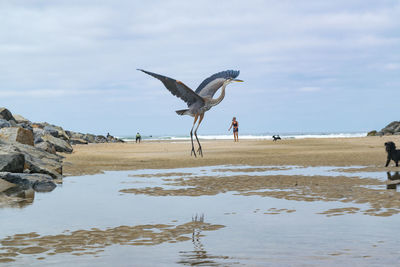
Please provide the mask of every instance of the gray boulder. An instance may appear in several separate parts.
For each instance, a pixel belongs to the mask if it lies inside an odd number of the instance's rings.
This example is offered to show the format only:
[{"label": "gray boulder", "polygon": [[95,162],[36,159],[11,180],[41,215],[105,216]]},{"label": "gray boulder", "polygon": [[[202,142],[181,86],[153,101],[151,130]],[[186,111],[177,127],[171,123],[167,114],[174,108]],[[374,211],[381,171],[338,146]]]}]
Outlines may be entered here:
[{"label": "gray boulder", "polygon": [[66,141],[59,138],[56,138],[53,136],[46,134],[47,135],[43,135],[41,138],[43,141],[48,142],[54,146],[57,152],[62,152],[71,153],[73,150],[72,146],[67,142]]},{"label": "gray boulder", "polygon": [[33,127],[34,143],[35,144],[42,142],[43,142],[43,139],[41,137],[46,134],[46,133],[43,129],[35,127],[34,129]]},{"label": "gray boulder", "polygon": [[3,107],[1,108],[0,109],[0,119],[5,119],[3,120],[11,121],[11,120],[15,122],[16,121],[11,112],[7,109]]},{"label": "gray boulder", "polygon": [[91,134],[87,134],[83,135],[82,139],[86,140],[87,141],[90,143],[95,143],[96,137],[95,135]]},{"label": "gray boulder", "polygon": [[0,128],[0,138],[4,141],[13,143],[16,142],[33,146],[34,145],[33,132],[29,130],[19,127],[8,127],[4,128]]},{"label": "gray boulder", "polygon": [[11,127],[12,126],[10,122],[4,119],[0,119],[0,128],[9,127]]},{"label": "gray boulder", "polygon": [[84,140],[85,139],[75,138],[70,138],[69,142],[71,145],[82,144],[88,144],[88,141]]},{"label": "gray boulder", "polygon": [[101,135],[97,135],[95,138],[95,142],[98,143],[107,143],[108,141],[108,139],[106,137]]},{"label": "gray boulder", "polygon": [[45,141],[41,141],[43,142],[36,143],[35,146],[37,148],[39,148],[49,153],[56,154],[56,150],[54,145],[49,142]]},{"label": "gray boulder", "polygon": [[1,151],[0,149],[0,172],[5,172],[3,171],[12,172],[23,172],[24,169],[25,159],[24,155],[22,153],[14,152],[9,152]]},{"label": "gray boulder", "polygon": [[13,115],[13,116],[16,122],[19,123],[31,124],[31,122],[27,119],[20,115],[16,114]]},{"label": "gray boulder", "polygon": [[43,126],[43,129],[49,134],[57,138],[60,138],[66,141],[70,140],[68,135],[64,130],[62,127],[46,123],[41,123],[41,126]]},{"label": "gray boulder", "polygon": [[51,126],[46,126],[42,129],[48,134],[49,134],[54,137],[58,138],[58,130]]},{"label": "gray boulder", "polygon": [[19,125],[13,120],[11,120],[9,121],[12,127],[16,127]]},{"label": "gray boulder", "polygon": [[85,135],[86,134],[75,132],[74,132],[71,137],[72,138],[79,139],[81,139],[86,140],[84,139]]},{"label": "gray boulder", "polygon": [[58,137],[66,141],[68,141],[70,137],[68,135],[62,127],[58,126],[54,126],[54,127],[58,132]]},{"label": "gray boulder", "polygon": [[53,190],[56,186],[51,176],[44,174],[36,174],[20,173],[0,172],[0,178],[6,181],[17,185],[25,189],[31,188],[38,192],[48,192]]},{"label": "gray boulder", "polygon": [[49,192],[53,191],[56,187],[56,184],[54,182],[50,181],[40,181],[42,182],[37,182],[31,186],[37,192]]},{"label": "gray boulder", "polygon": [[49,153],[41,149],[31,146],[18,143],[13,143],[13,144],[2,142],[0,140],[0,149],[4,154],[9,153],[23,153],[25,160],[25,166],[24,171],[31,173],[38,173],[47,174],[54,178],[62,178],[62,156]]},{"label": "gray boulder", "polygon": [[381,132],[385,134],[392,134],[396,132],[400,131],[400,121],[394,121],[392,122],[382,129]]}]

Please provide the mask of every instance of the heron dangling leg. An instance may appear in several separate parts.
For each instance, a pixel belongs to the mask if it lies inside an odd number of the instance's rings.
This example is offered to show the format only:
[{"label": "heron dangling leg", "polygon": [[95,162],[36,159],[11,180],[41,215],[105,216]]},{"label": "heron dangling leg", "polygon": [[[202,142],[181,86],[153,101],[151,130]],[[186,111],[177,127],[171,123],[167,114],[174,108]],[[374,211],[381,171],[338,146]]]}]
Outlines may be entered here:
[{"label": "heron dangling leg", "polygon": [[196,158],[197,156],[195,152],[193,138],[193,129],[197,121],[198,117],[198,115],[195,115],[195,116],[194,120],[193,125],[190,132],[191,140],[192,147],[191,154],[191,155],[195,154],[194,155]]},{"label": "heron dangling leg", "polygon": [[200,115],[200,118],[197,126],[195,130],[195,136],[199,146],[198,151],[199,155],[201,155],[203,157],[201,145],[197,136],[197,130],[204,117],[204,113]]}]

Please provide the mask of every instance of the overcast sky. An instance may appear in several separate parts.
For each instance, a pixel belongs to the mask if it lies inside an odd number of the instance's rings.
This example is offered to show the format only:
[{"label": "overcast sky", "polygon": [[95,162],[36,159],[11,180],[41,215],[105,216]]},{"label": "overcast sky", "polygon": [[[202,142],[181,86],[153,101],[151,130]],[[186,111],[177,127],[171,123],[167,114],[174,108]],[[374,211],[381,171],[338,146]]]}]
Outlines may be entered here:
[{"label": "overcast sky", "polygon": [[240,70],[240,77],[246,82],[230,84],[227,88],[226,97],[219,105],[207,112],[199,134],[226,134],[233,115],[239,120],[241,133],[326,132],[364,131],[382,128],[391,121],[400,119],[399,107],[400,89],[400,2],[388,0],[276,1],[91,1],[80,0],[52,1],[0,1],[0,105],[33,121],[46,121],[71,130],[100,134],[129,135],[140,131],[143,135],[176,134],[188,134],[192,124],[192,117],[176,115],[175,110],[186,108],[186,104],[169,93],[161,82],[135,69],[140,68],[178,79],[194,90],[206,78],[214,73],[229,69]]}]

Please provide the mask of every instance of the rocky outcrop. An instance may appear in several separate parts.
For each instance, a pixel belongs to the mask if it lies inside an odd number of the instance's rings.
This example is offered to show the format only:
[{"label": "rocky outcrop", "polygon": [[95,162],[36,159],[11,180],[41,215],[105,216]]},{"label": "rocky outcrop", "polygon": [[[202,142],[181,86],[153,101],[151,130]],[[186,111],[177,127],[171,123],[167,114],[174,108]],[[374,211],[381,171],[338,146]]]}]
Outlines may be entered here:
[{"label": "rocky outcrop", "polygon": [[34,145],[33,132],[30,130],[20,127],[6,127],[0,129],[0,139],[4,141],[11,142],[11,143],[16,142],[33,146]]},{"label": "rocky outcrop", "polygon": [[[63,152],[71,152],[73,147],[68,143],[69,137],[61,127],[50,125],[46,123],[40,124],[35,124],[26,119],[21,116],[13,116],[10,111],[4,108],[0,108],[0,181],[6,181],[15,185],[15,186],[2,193],[11,196],[19,196],[31,191],[42,192],[47,192],[53,190],[56,186],[53,180],[62,178],[62,156],[56,154],[56,149]],[[36,142],[38,146],[34,146]]]},{"label": "rocky outcrop", "polygon": [[78,141],[79,140],[85,140],[87,144],[88,143],[108,143],[113,142],[111,143],[118,142],[124,142],[122,139],[116,138],[110,135],[107,137],[100,135],[88,134],[90,133],[85,134],[77,132],[69,131],[65,131],[68,136],[69,136],[69,140],[70,144],[84,144]]},{"label": "rocky outcrop", "polygon": [[[19,188],[23,188],[23,192],[40,191],[50,191],[56,186],[52,180],[62,178],[62,157],[55,152],[71,153],[73,149],[72,145],[79,144],[117,142],[123,142],[122,140],[109,135],[105,136],[86,133],[86,134],[70,131],[66,131],[62,127],[44,122],[40,123],[32,122],[25,118],[19,115],[13,115],[7,108],[0,108],[0,181],[8,181],[14,184]],[[10,194],[18,193],[19,191],[15,188],[11,188]]]},{"label": "rocky outcrop", "polygon": [[393,135],[400,135],[400,121],[394,121],[390,123],[389,124],[379,131],[375,131],[375,130],[368,133],[368,136],[374,136]]}]

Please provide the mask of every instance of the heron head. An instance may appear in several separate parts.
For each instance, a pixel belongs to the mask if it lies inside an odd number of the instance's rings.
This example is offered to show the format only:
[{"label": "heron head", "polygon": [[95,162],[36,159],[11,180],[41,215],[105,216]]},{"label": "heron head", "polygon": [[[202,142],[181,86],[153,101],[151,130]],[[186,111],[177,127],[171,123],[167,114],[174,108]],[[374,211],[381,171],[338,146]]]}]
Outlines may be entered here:
[{"label": "heron head", "polygon": [[230,78],[226,80],[225,83],[227,84],[235,82],[243,82],[245,81],[238,79]]}]

